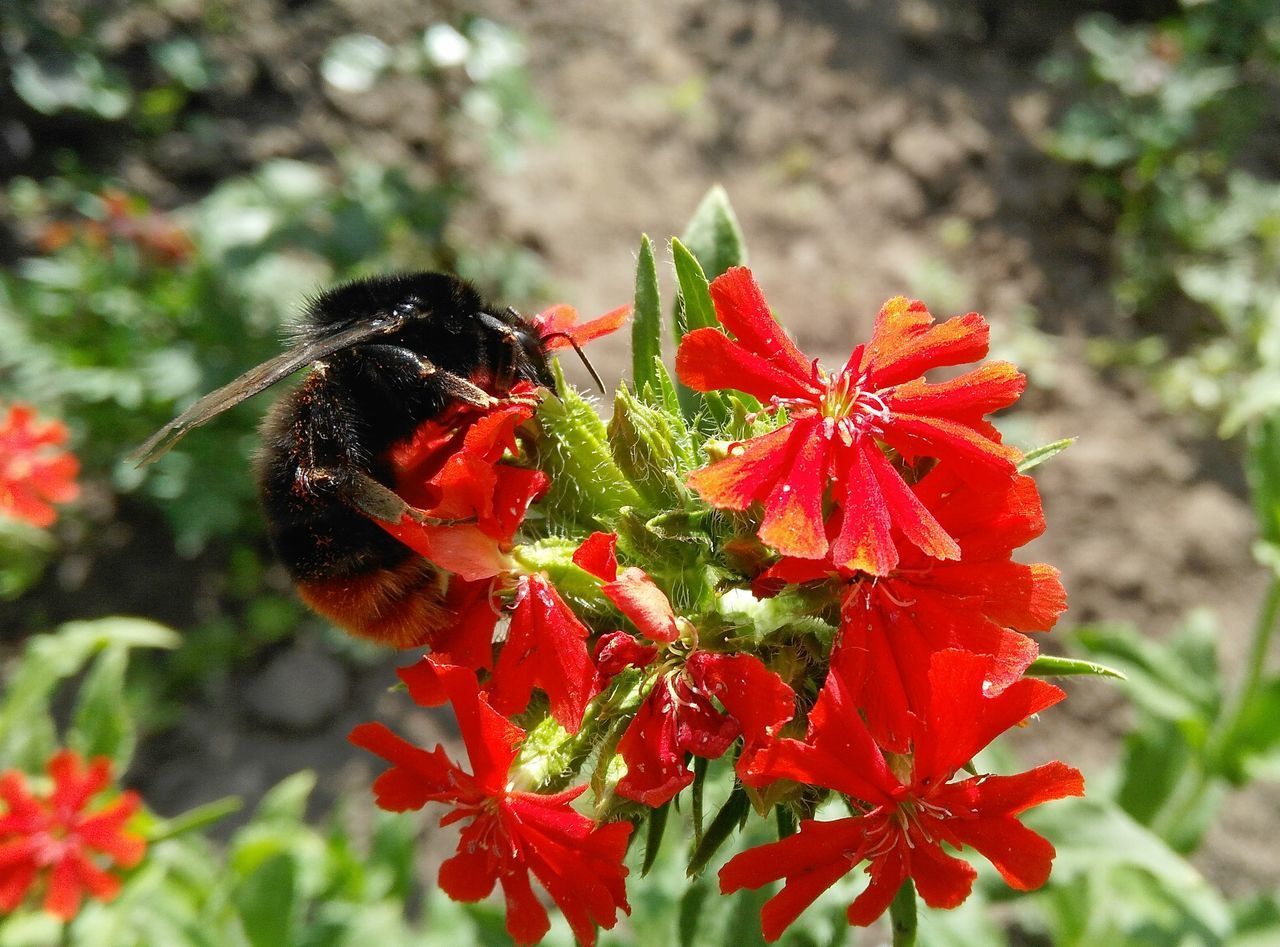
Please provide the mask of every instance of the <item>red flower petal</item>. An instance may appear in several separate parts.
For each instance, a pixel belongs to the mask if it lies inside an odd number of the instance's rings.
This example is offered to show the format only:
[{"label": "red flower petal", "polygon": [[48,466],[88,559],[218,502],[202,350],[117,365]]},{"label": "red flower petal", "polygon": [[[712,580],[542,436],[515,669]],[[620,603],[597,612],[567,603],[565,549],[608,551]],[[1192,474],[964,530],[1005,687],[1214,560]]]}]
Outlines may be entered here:
[{"label": "red flower petal", "polygon": [[636,567],[627,567],[619,572],[616,580],[606,583],[601,590],[626,617],[630,619],[644,635],[654,641],[668,643],[677,639],[679,634],[675,621],[675,614],[667,597],[646,573]]},{"label": "red flower petal", "polygon": [[831,546],[831,558],[839,568],[849,571],[859,571],[874,575],[887,575],[898,565],[899,556],[891,534],[892,523],[889,509],[872,466],[872,454],[881,455],[875,444],[862,442],[850,451],[844,452],[847,465],[838,478],[842,481],[843,495],[837,536]]},{"label": "red flower petal", "polygon": [[[488,850],[478,848],[471,850],[460,844],[459,851],[441,864],[438,876],[439,887],[454,901],[465,902],[475,902],[487,897],[492,891],[497,878],[498,861]],[[490,830],[487,820],[477,819],[472,827],[483,826],[480,830],[471,833],[482,837],[485,832]]]},{"label": "red flower petal", "polygon": [[946,417],[962,421],[978,421],[985,415],[1003,409],[1015,403],[1026,388],[1026,377],[1009,362],[990,362],[945,382],[931,383],[918,379],[900,385],[884,397],[885,402],[893,412],[936,417]]},{"label": "red flower petal", "polygon": [[859,371],[867,375],[867,384],[874,389],[882,389],[915,379],[934,368],[968,363],[985,357],[989,344],[989,329],[985,320],[975,312],[937,323],[921,301],[896,297],[886,302],[877,316],[871,340],[866,346],[859,363]]},{"label": "red flower petal", "polygon": [[575,341],[579,346],[615,331],[624,325],[631,313],[631,305],[623,305],[581,325],[575,325],[578,315],[575,308],[565,305],[557,305],[541,313],[531,319],[543,341],[544,347],[548,352],[568,347]]},{"label": "red flower petal", "polygon": [[386,811],[398,812],[420,809],[429,801],[444,801],[456,799],[459,791],[455,778],[460,772],[440,746],[431,752],[416,747],[399,737],[379,722],[359,724],[349,735],[350,742],[394,764],[376,779],[373,786],[376,804]]},{"label": "red flower petal", "polygon": [[930,710],[922,732],[916,738],[914,769],[916,780],[944,781],[1001,733],[1063,699],[1066,695],[1059,688],[1037,679],[1024,679],[993,695],[988,695],[982,687],[992,672],[992,659],[954,649],[933,654],[929,672],[931,695]]},{"label": "red flower petal", "polygon": [[746,349],[761,356],[782,370],[807,383],[814,375],[813,365],[794,344],[774,318],[750,270],[744,267],[732,267],[711,282],[709,288],[718,319]]},{"label": "red flower petal", "polygon": [[602,635],[597,641],[593,656],[600,674],[606,678],[611,678],[628,667],[642,668],[648,666],[658,654],[658,647],[642,645],[628,632],[618,631]]},{"label": "red flower petal", "polygon": [[766,941],[773,942],[818,897],[852,869],[861,858],[866,845],[864,819],[848,818],[825,822],[802,820],[798,832],[781,840],[743,852],[731,859],[719,872],[720,891],[729,894],[744,888],[754,889],[784,878],[786,883],[782,891],[768,901],[762,911],[762,927]]},{"label": "red flower petal", "polygon": [[853,902],[846,911],[850,925],[868,926],[881,916],[887,909],[903,883],[909,876],[908,856],[904,850],[905,846],[897,845],[885,854],[874,859],[868,867],[867,872],[871,878],[871,883]]},{"label": "red flower petal", "polygon": [[593,532],[573,553],[572,561],[585,571],[607,582],[613,582],[617,577],[617,562],[616,553],[617,537],[616,533]]},{"label": "red flower petal", "polygon": [[828,547],[823,518],[823,496],[829,473],[829,438],[825,430],[826,425],[819,417],[795,421],[793,436],[789,440],[786,464],[778,481],[764,502],[764,515],[758,533],[760,539],[783,554],[805,558],[819,558],[825,555]]},{"label": "red flower petal", "polygon": [[585,643],[590,633],[546,579],[538,574],[521,578],[507,639],[499,656],[491,687],[493,705],[504,715],[514,715],[524,710],[536,685],[549,697],[552,716],[571,733],[577,732],[586,705],[598,691],[600,682]]},{"label": "red flower petal", "polygon": [[670,694],[664,681],[659,681],[638,710],[618,744],[618,751],[627,764],[628,770],[617,786],[617,794],[655,808],[664,804],[693,781],[693,772],[686,766],[683,748],[679,746],[677,735],[677,721]]},{"label": "red flower petal", "polygon": [[686,661],[687,672],[697,685],[719,701],[727,713],[740,727],[746,743],[751,744],[771,736],[795,714],[795,694],[779,675],[767,668],[759,658],[746,654],[720,654],[696,650]]},{"label": "red flower petal", "polygon": [[750,785],[762,785],[779,778],[830,788],[876,805],[892,802],[902,787],[891,772],[865,725],[854,700],[854,690],[843,677],[840,668],[832,667],[809,717],[809,732],[805,744],[790,738],[774,740],[763,747],[739,776]]},{"label": "red flower petal", "polygon": [[697,391],[710,391],[725,388],[742,391],[766,402],[774,397],[812,399],[817,397],[817,390],[805,376],[798,377],[730,339],[716,328],[699,328],[688,333],[681,339],[675,362],[677,377],[687,386]]},{"label": "red flower petal", "polygon": [[792,422],[772,432],[731,446],[728,457],[691,473],[686,482],[701,494],[708,503],[721,509],[744,510],[754,502],[764,499],[787,467],[788,459],[794,449],[793,437],[802,442],[808,434],[803,428],[796,436],[797,422]]},{"label": "red flower petal", "polygon": [[[960,905],[970,894],[977,872],[966,862],[944,852],[936,842],[919,842],[910,851],[909,859],[911,876],[921,897],[932,908],[951,909]],[[952,828],[959,824],[958,820],[948,820],[947,827]]]}]

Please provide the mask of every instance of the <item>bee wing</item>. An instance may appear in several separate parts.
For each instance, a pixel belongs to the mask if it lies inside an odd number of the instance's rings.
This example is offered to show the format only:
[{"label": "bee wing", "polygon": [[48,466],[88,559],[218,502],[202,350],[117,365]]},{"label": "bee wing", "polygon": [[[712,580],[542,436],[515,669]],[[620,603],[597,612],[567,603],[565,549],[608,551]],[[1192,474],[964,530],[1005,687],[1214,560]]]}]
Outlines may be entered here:
[{"label": "bee wing", "polygon": [[301,368],[322,358],[370,339],[392,334],[402,329],[406,320],[400,316],[368,321],[337,332],[327,337],[303,343],[250,370],[222,387],[204,396],[167,424],[127,457],[137,467],[158,459],[189,431],[282,380]]}]

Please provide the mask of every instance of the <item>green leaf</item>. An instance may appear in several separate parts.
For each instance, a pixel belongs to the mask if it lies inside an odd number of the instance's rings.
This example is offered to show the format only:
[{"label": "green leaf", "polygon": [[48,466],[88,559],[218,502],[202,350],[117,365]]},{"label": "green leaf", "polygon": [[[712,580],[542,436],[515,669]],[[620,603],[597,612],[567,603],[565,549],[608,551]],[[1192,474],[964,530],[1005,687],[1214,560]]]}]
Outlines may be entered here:
[{"label": "green leaf", "polygon": [[1122,808],[1143,825],[1150,826],[1174,796],[1176,788],[1184,776],[1196,763],[1192,750],[1179,727],[1169,721],[1148,719],[1145,724],[1125,735],[1122,763],[1118,770],[1120,783],[1116,791],[1116,799]]},{"label": "green leaf", "polygon": [[136,744],[136,735],[125,691],[125,677],[128,661],[128,650],[124,645],[114,644],[103,649],[81,687],[77,706],[66,742],[87,757],[104,755],[112,760],[118,773],[126,769]]},{"label": "green leaf", "polygon": [[643,391],[646,386],[659,387],[654,367],[662,361],[662,325],[660,291],[655,260],[651,242],[646,234],[641,241],[636,272],[632,332],[633,381],[636,391]]},{"label": "green leaf", "polygon": [[316,784],[316,773],[311,770],[302,770],[282,780],[265,794],[255,811],[253,819],[254,823],[261,822],[278,821],[291,823],[302,822],[305,818],[307,804]]},{"label": "green leaf", "polygon": [[1215,650],[1216,626],[1212,613],[1197,611],[1190,614],[1176,633],[1164,643],[1142,636],[1132,626],[1117,624],[1099,624],[1084,626],[1074,631],[1071,637],[1093,655],[1103,658],[1127,674],[1125,688],[1139,707],[1156,717],[1179,722],[1203,739],[1217,715],[1221,702],[1220,681]]},{"label": "green leaf", "polygon": [[161,841],[200,831],[239,811],[243,806],[243,802],[239,797],[227,796],[193,808],[171,819],[157,820],[147,833],[148,844],[153,845]]},{"label": "green leaf", "polygon": [[697,883],[689,886],[679,903],[677,923],[678,941],[680,947],[695,947],[705,942],[698,938],[698,931],[703,915],[703,909],[711,890],[709,884]]},{"label": "green leaf", "polygon": [[[1086,919],[1092,924],[1109,911],[1120,915],[1126,924],[1142,929],[1153,919],[1131,909],[1129,902],[1106,893],[1125,872],[1136,872],[1153,882],[1156,893],[1161,895],[1166,909],[1173,909],[1209,939],[1191,941],[1199,943],[1218,943],[1230,928],[1230,915],[1221,896],[1192,865],[1155,835],[1115,806],[1097,799],[1069,799],[1035,809],[1024,817],[1028,827],[1052,839],[1057,850],[1049,888],[1058,891],[1084,879],[1099,879],[1097,899],[1091,902],[1091,910],[1097,914]],[[1078,943],[1132,943],[1137,941],[1104,938],[1100,941],[1088,938]],[[1148,936],[1142,943],[1177,943]]]},{"label": "green leaf", "polygon": [[1099,676],[1126,681],[1127,677],[1124,672],[1096,662],[1062,656],[1042,654],[1031,664],[1026,673],[1031,676],[1048,677],[1083,675]]},{"label": "green leaf", "polygon": [[81,672],[96,653],[109,646],[127,649],[133,647],[175,648],[181,639],[173,630],[143,619],[114,617],[63,624],[55,633],[36,635],[29,639],[14,674],[6,683],[0,709],[0,766],[13,766],[33,772],[41,768],[58,741],[50,713],[50,702],[59,683]]},{"label": "green leaf", "polygon": [[556,524],[570,524],[589,530],[612,520],[623,507],[639,505],[641,499],[613,460],[604,423],[593,407],[565,381],[559,365],[553,365],[559,395],[545,395],[536,414],[544,435],[537,444],[539,467],[551,477],[552,485],[547,505]]},{"label": "green leaf", "polygon": [[649,815],[647,825],[645,849],[641,871],[641,877],[647,876],[654,866],[660,849],[672,804],[668,803],[652,811]]},{"label": "green leaf", "polygon": [[742,787],[736,785],[729,797],[706,829],[699,844],[694,848],[687,870],[687,875],[691,878],[697,878],[750,812],[750,802],[747,794]]},{"label": "green leaf", "polygon": [[700,202],[686,228],[682,241],[691,250],[701,264],[701,269],[713,279],[732,266],[747,265],[745,242],[741,230],[724,188],[715,184]]},{"label": "green leaf", "polygon": [[1019,473],[1026,473],[1070,447],[1076,442],[1075,437],[1061,439],[1038,447],[1026,452],[1017,468]]},{"label": "green leaf", "polygon": [[[709,291],[708,281],[698,260],[679,240],[673,238],[671,242],[672,256],[679,286],[679,294],[675,311],[675,337],[677,344],[689,330],[701,328],[718,328],[719,323]],[[731,414],[719,392],[695,392],[677,381],[677,395],[686,419],[693,421],[702,417],[709,419],[705,429],[710,433],[726,424]]]},{"label": "green leaf", "polygon": [[287,854],[281,853],[268,858],[243,880],[235,891],[234,903],[241,920],[245,934],[253,947],[280,947],[296,943],[297,912],[298,908],[297,867],[293,858]]},{"label": "green leaf", "polygon": [[1271,417],[1256,425],[1251,431],[1246,456],[1246,467],[1261,539],[1272,545],[1280,545],[1280,417]]},{"label": "green leaf", "polygon": [[678,279],[680,297],[683,301],[684,324],[680,333],[681,338],[685,332],[700,328],[719,328],[720,324],[709,289],[709,280],[695,255],[678,239],[672,238],[671,249],[674,267]]}]

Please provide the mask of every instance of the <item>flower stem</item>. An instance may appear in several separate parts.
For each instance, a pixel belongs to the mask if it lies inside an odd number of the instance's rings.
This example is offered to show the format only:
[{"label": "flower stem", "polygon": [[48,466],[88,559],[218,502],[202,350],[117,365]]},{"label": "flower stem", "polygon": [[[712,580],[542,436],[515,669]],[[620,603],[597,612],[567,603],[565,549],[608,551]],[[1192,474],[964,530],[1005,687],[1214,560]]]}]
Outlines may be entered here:
[{"label": "flower stem", "polygon": [[1260,608],[1246,660],[1243,678],[1234,698],[1230,700],[1221,718],[1214,743],[1214,750],[1222,751],[1229,748],[1263,681],[1267,657],[1280,615],[1280,576],[1275,576],[1271,580]]},{"label": "flower stem", "polygon": [[890,906],[890,915],[893,947],[915,947],[917,932],[917,906],[913,881],[909,878],[902,883]]}]

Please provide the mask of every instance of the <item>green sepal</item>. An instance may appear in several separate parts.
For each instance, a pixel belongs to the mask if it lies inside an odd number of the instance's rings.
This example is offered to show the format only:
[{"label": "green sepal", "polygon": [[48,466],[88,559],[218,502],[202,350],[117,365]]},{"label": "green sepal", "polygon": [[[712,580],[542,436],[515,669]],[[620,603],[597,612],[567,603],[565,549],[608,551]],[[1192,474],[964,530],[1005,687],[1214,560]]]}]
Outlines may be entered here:
[{"label": "green sepal", "polygon": [[525,572],[545,575],[562,595],[593,607],[607,607],[607,600],[601,592],[599,579],[577,566],[571,559],[580,543],[566,537],[552,536],[516,546],[510,555]]},{"label": "green sepal", "polygon": [[1122,671],[1097,662],[1054,655],[1039,655],[1027,669],[1026,675],[1041,677],[1051,677],[1084,675],[1110,678],[1120,680],[1127,680],[1128,676]]},{"label": "green sepal", "polygon": [[1042,445],[1027,452],[1017,466],[1018,473],[1026,473],[1075,444],[1076,438],[1070,437]]},{"label": "green sepal", "polygon": [[713,279],[733,266],[747,265],[747,256],[745,242],[741,229],[726,192],[721,185],[714,185],[708,191],[696,209],[685,230],[682,241],[695,255],[704,271]]},{"label": "green sepal", "polygon": [[699,843],[694,849],[686,872],[688,877],[693,878],[697,877],[734,832],[743,822],[752,809],[747,794],[741,786],[735,786],[729,797],[708,826]]},{"label": "green sepal", "polygon": [[641,499],[613,460],[604,423],[591,404],[566,382],[559,364],[554,362],[553,369],[558,394],[546,394],[536,413],[544,436],[538,439],[535,448],[539,467],[551,477],[552,485],[545,504],[552,525],[570,524],[587,530],[612,520],[623,507],[638,505]]},{"label": "green sepal", "polygon": [[836,627],[820,617],[839,603],[827,589],[797,587],[793,586],[770,598],[756,598],[748,589],[732,589],[720,596],[717,602],[718,615],[734,632],[737,637],[749,639],[757,647],[785,629],[815,635],[824,646],[829,647],[834,640]]},{"label": "green sepal", "polygon": [[607,429],[614,462],[631,481],[633,486],[650,505],[659,509],[673,506],[682,507],[690,500],[690,494],[684,484],[685,475],[696,466],[696,456],[688,431],[681,416],[668,414],[637,399],[626,387],[622,386],[616,392],[613,415]]},{"label": "green sepal", "polygon": [[669,803],[653,810],[648,818],[644,856],[640,872],[641,877],[648,875],[656,861],[664,836],[669,814],[672,807]]},{"label": "green sepal", "polygon": [[634,508],[621,511],[615,521],[620,553],[627,561],[642,563],[644,569],[667,593],[677,613],[691,614],[709,606],[715,585],[722,578],[720,571],[707,564],[705,543],[675,538],[657,533],[648,526],[649,517]]},{"label": "green sepal", "polygon": [[660,291],[655,260],[651,242],[646,234],[641,240],[637,263],[632,328],[633,383],[637,391],[642,391],[648,386],[656,387],[658,382],[654,372],[655,363],[660,365],[662,357],[662,328]]},{"label": "green sepal", "polygon": [[591,721],[584,719],[578,735],[572,735],[549,714],[539,723],[528,730],[512,768],[513,773],[523,789],[533,789],[557,781],[576,768],[573,764],[579,750],[577,736],[588,730]]},{"label": "green sepal", "polygon": [[676,385],[661,359],[655,359],[650,382],[636,388],[637,394],[648,404],[675,416],[683,417]]}]

